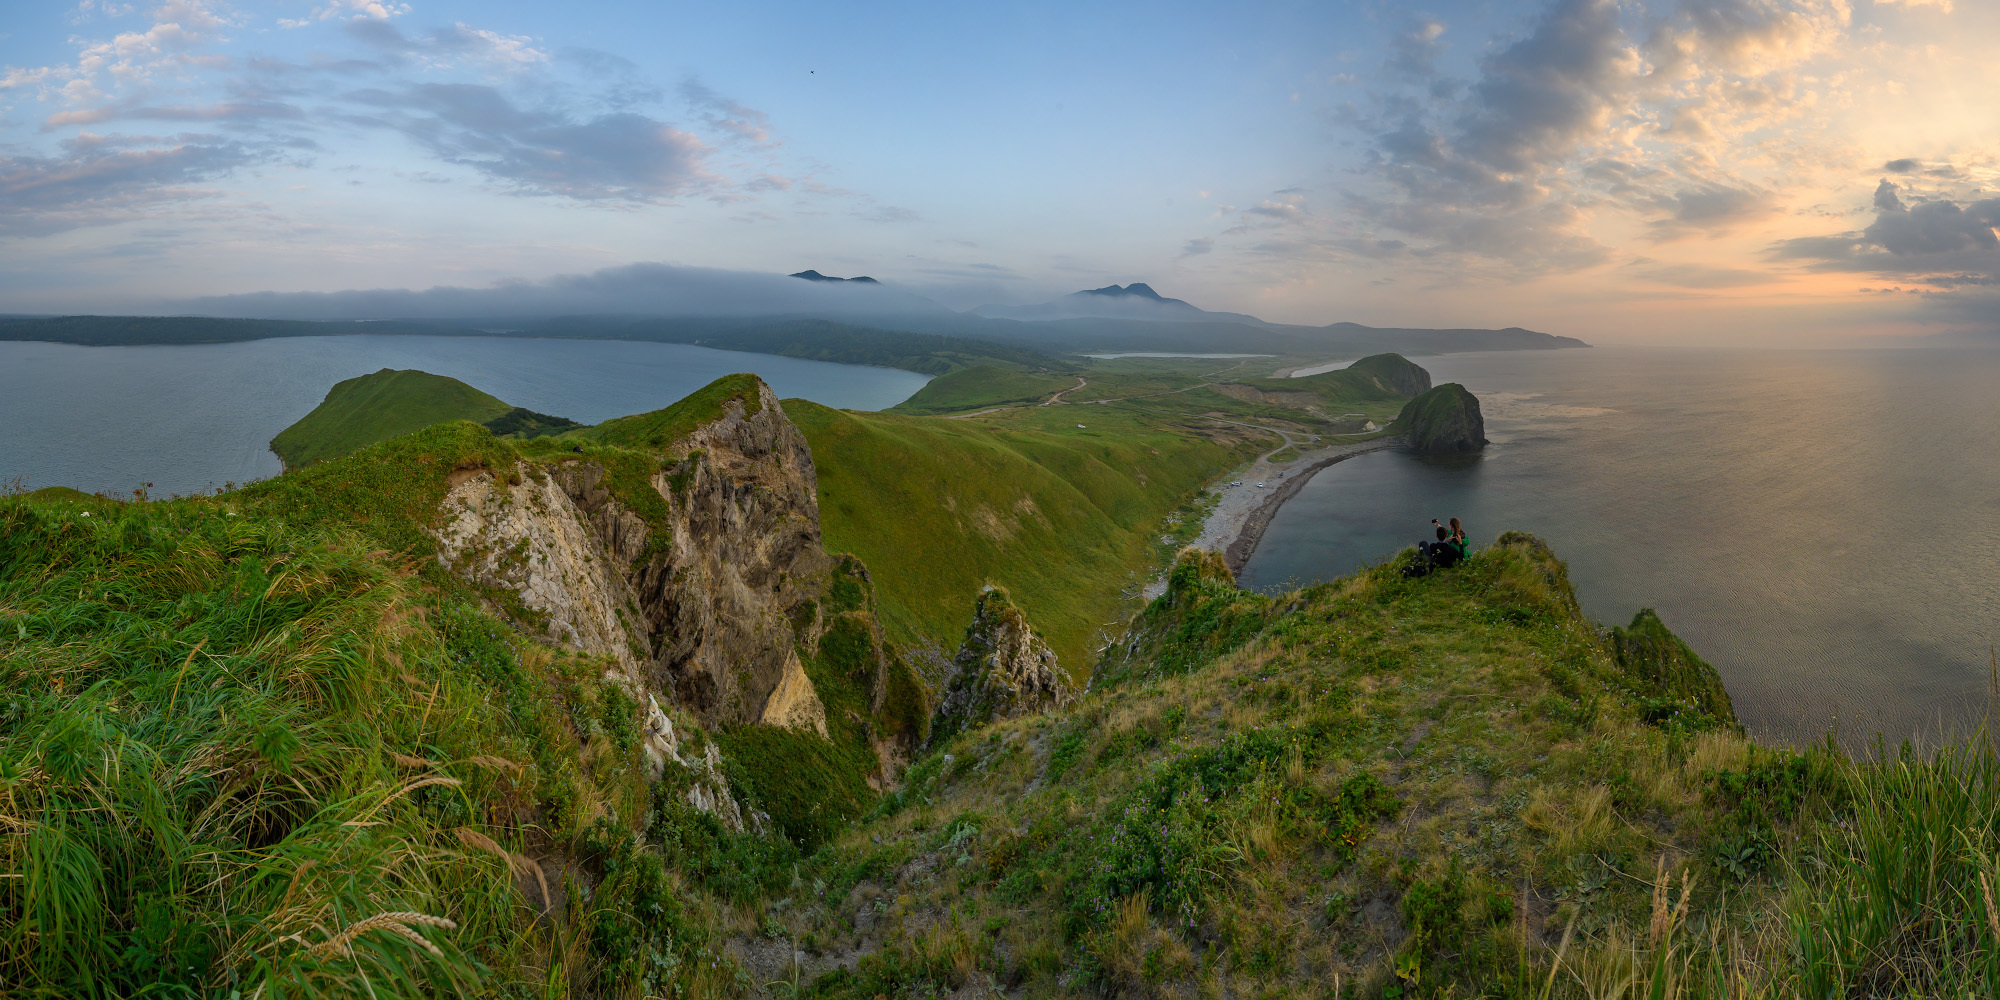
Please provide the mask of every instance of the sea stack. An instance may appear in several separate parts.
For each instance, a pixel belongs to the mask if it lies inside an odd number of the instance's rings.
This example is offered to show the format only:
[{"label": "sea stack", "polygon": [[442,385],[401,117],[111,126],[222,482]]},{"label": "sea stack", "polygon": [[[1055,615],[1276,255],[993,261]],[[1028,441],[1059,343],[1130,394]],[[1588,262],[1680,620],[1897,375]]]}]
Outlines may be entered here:
[{"label": "sea stack", "polygon": [[1414,450],[1425,453],[1442,454],[1478,451],[1485,446],[1483,419],[1477,398],[1460,384],[1448,383],[1425,391],[1405,405],[1395,423],[1395,429],[1401,432]]},{"label": "sea stack", "polygon": [[931,745],[942,745],[952,734],[987,722],[1065,706],[1075,699],[1077,692],[1069,677],[1059,668],[1054,652],[1030,627],[1023,612],[1001,588],[989,587],[979,597],[964,642],[954,659],[954,674],[939,706],[930,736]]}]

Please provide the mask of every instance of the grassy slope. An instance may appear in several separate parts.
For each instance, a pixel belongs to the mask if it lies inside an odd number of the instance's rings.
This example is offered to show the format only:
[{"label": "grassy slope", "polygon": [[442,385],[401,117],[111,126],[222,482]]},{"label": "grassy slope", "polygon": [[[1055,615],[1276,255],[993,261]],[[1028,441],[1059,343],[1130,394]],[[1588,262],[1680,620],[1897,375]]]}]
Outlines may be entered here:
[{"label": "grassy slope", "polygon": [[[1580,614],[1559,562],[1534,538],[1510,534],[1456,570],[1408,581],[1392,565],[1273,599],[1236,590],[1214,555],[1181,563],[1172,588],[1137,622],[1136,642],[1107,661],[1091,693],[1073,708],[969,731],[921,762],[872,819],[814,861],[813,870],[870,873],[765,909],[768,933],[832,954],[879,947],[854,970],[822,974],[809,996],[936,995],[990,977],[1018,996],[1460,997],[1989,996],[2000,982],[2000,918],[1977,886],[1999,844],[2000,768],[1989,748],[1857,765],[1824,748],[1799,754],[1756,749],[1724,720],[1698,710],[1699,693],[1637,666]],[[1670,637],[1653,617],[1642,615],[1627,633]],[[1661,700],[1679,700],[1679,714],[1650,711]]]},{"label": "grassy slope", "polygon": [[882,596],[885,620],[898,640],[928,638],[953,648],[969,621],[977,592],[990,582],[1006,587],[1071,671],[1087,664],[1101,632],[1114,629],[1133,605],[1122,593],[1136,586],[1135,573],[1157,562],[1159,533],[1168,514],[1197,495],[1207,481],[1256,450],[1257,443],[1226,437],[1214,439],[1168,420],[1117,408],[1036,407],[1001,423],[838,411],[802,400],[787,400],[786,411],[809,438],[819,476],[822,526],[829,550],[853,552],[867,564]]},{"label": "grassy slope", "polygon": [[1053,393],[1075,384],[1075,378],[1057,374],[1013,370],[987,365],[980,365],[939,376],[889,411],[912,414],[942,414],[977,410],[989,407],[1042,401]]},{"label": "grassy slope", "polygon": [[[0,980],[41,995],[115,996],[151,989],[302,995],[748,995],[753,980],[717,953],[724,935],[832,955],[858,943],[877,954],[813,990],[825,996],[921,995],[991,976],[1024,996],[1178,993],[1249,996],[1437,996],[1992,996],[2000,982],[2000,918],[1984,890],[2000,852],[2000,766],[1984,746],[1855,765],[1831,751],[1760,752],[1729,728],[1710,675],[1653,615],[1608,636],[1580,616],[1555,557],[1518,535],[1444,574],[1404,581],[1391,566],[1275,599],[1234,590],[1203,560],[1187,562],[1089,695],[1071,710],[970,731],[918,763],[903,788],[833,848],[801,860],[785,843],[727,836],[685,807],[677,779],[646,789],[630,710],[594,662],[545,648],[508,628],[399,548],[454,466],[502,461],[526,447],[458,422],[222,497],[124,504],[49,493],[0,499],[0,873],[0,930]],[[452,922],[404,922],[438,953],[364,918],[399,911]],[[930,444],[1010,450],[1040,427]],[[557,901],[546,913],[525,858],[542,858]],[[870,416],[865,435],[944,422]],[[325,943],[353,931],[352,954]]]},{"label": "grassy slope", "polygon": [[279,433],[270,444],[288,468],[299,468],[321,460],[346,454],[370,444],[451,420],[487,421],[499,418],[513,410],[511,405],[457,380],[420,371],[386,369],[335,384],[321,404],[303,418]]},{"label": "grassy slope", "polygon": [[[699,996],[730,974],[711,963],[707,891],[746,891],[772,850],[725,836],[679,802],[675,779],[648,788],[633,704],[602,678],[604,664],[547,648],[518,634],[436,579],[344,527],[258,516],[240,496],[90,506],[38,497],[0,498],[0,752],[0,897],[0,981],[32,995],[102,997],[142,994],[389,997],[624,992],[666,967]],[[651,816],[650,844],[630,831]]]},{"label": "grassy slope", "polygon": [[1243,383],[1268,391],[1291,392],[1307,392],[1319,397],[1323,405],[1353,405],[1394,401],[1398,404],[1409,398],[1395,390],[1397,368],[1411,364],[1399,355],[1383,354],[1362,358],[1346,368],[1295,378],[1276,379],[1272,378],[1245,379]]},{"label": "grassy slope", "polygon": [[761,381],[753,374],[739,373],[722,377],[663,409],[614,419],[594,426],[567,432],[564,438],[637,448],[667,448],[693,430],[722,416],[731,400],[744,404],[746,414],[754,414],[761,406],[758,389]]}]

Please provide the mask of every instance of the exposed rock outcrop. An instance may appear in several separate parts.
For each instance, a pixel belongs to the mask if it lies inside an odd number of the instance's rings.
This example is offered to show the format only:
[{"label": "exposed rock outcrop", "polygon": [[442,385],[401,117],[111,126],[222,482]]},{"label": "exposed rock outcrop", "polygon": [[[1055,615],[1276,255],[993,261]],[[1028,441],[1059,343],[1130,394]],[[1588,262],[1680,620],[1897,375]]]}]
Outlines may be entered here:
[{"label": "exposed rock outcrop", "polygon": [[712,814],[731,832],[766,833],[771,822],[764,814],[742,808],[733,796],[723,771],[718,745],[711,740],[702,739],[698,748],[684,741],[670,718],[655,699],[648,695],[645,729],[647,758],[656,778],[664,772],[668,760],[687,771],[688,785],[684,796],[688,804],[699,811]]},{"label": "exposed rock outcrop", "polygon": [[512,617],[529,619],[554,642],[572,649],[612,657],[634,681],[645,658],[644,634],[636,629],[634,592],[614,561],[606,559],[599,539],[558,481],[524,464],[497,477],[491,469],[464,469],[453,474],[454,484],[445,497],[443,521],[436,532],[438,561],[454,574],[486,590],[509,596],[519,604]]},{"label": "exposed rock outcrop", "polygon": [[938,745],[957,732],[992,721],[1064,706],[1076,698],[1076,686],[1059,667],[1054,651],[1032,630],[1024,614],[1000,588],[989,588],[980,595],[963,643],[953,660],[954,674],[940,703],[930,740]]},{"label": "exposed rock outcrop", "polygon": [[1394,429],[1402,433],[1412,449],[1426,453],[1455,453],[1477,451],[1486,445],[1483,420],[1477,398],[1458,383],[1448,383],[1428,390],[1405,405],[1396,420]]},{"label": "exposed rock outcrop", "polygon": [[641,686],[689,709],[706,724],[765,723],[826,732],[825,710],[797,655],[791,612],[822,588],[830,562],[821,545],[814,469],[808,445],[761,381],[754,407],[737,398],[724,403],[719,417],[696,427],[673,445],[674,457],[645,484],[665,503],[653,524],[615,497],[603,464],[567,457],[546,470],[525,463],[511,471],[471,470],[447,493],[445,524],[437,531],[440,561],[455,574],[518,600],[517,614],[564,646],[613,658]]},{"label": "exposed rock outcrop", "polygon": [[682,456],[652,476],[650,486],[668,503],[665,525],[650,525],[619,503],[605,483],[606,469],[585,460],[563,460],[554,473],[596,529],[613,558],[626,569],[649,640],[648,681],[711,723],[770,722],[825,730],[824,712],[798,660],[791,611],[818,592],[830,563],[821,544],[815,471],[805,437],[789,422],[769,388],[760,382],[754,411],[738,399],[726,402],[722,417],[695,429],[673,447]]}]

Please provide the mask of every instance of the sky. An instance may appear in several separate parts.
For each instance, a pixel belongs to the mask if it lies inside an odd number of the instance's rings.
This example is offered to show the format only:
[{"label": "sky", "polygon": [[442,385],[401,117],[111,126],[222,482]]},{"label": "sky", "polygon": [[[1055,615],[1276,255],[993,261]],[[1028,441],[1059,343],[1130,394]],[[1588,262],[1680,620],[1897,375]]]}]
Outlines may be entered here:
[{"label": "sky", "polygon": [[15,1],[0,24],[0,312],[145,312],[228,295],[373,289],[587,287],[595,274],[862,273],[952,307],[1043,301],[1078,289],[1138,280],[1200,306],[1307,324],[1524,327],[1606,343],[1805,345],[2000,329],[2000,11],[1994,0],[1492,0],[1099,4],[562,3],[335,0]]}]

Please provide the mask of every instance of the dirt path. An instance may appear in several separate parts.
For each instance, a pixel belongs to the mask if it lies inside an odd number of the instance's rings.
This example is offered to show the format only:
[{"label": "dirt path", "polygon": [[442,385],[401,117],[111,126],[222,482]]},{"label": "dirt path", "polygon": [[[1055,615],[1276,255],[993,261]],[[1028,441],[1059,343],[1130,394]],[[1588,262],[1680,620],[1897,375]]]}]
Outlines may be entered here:
[{"label": "dirt path", "polygon": [[1050,398],[1038,405],[1045,406],[1054,405],[1062,402],[1062,397],[1067,394],[1082,389],[1088,383],[1083,376],[1078,376],[1076,385],[1052,394]]}]

